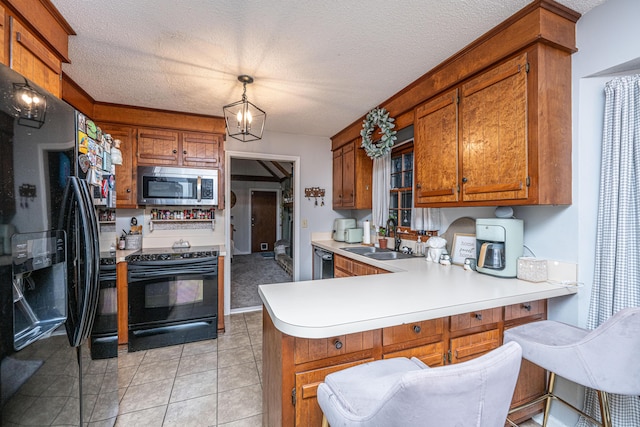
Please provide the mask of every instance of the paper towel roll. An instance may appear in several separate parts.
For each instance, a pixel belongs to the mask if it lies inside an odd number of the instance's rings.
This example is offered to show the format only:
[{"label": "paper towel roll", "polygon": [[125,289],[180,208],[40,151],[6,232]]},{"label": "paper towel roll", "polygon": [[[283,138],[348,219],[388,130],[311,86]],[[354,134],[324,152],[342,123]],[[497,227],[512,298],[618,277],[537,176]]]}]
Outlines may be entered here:
[{"label": "paper towel roll", "polygon": [[370,234],[371,230],[370,225],[370,221],[366,220],[364,221],[363,222],[363,239],[362,243],[365,244],[370,244],[371,242],[371,236]]}]

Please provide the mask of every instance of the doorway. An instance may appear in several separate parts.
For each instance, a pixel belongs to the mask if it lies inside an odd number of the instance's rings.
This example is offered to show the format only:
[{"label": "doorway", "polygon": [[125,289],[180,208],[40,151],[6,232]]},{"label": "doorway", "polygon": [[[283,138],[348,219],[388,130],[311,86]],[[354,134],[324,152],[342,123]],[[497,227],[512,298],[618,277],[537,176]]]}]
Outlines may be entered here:
[{"label": "doorway", "polygon": [[[262,304],[257,291],[259,284],[290,282],[297,280],[297,246],[300,238],[295,231],[299,216],[296,212],[295,188],[299,188],[299,157],[237,152],[228,151],[226,161],[228,167],[225,175],[227,200],[235,200],[235,205],[225,210],[225,220],[229,227],[227,238],[227,248],[235,248],[225,259],[225,265],[231,259],[225,271],[225,313],[234,313],[261,309]],[[231,230],[233,230],[233,242],[231,242]]]},{"label": "doorway", "polygon": [[255,190],[251,192],[251,253],[262,252],[273,252],[277,235],[276,224],[277,216],[277,193],[274,191],[259,191]]}]

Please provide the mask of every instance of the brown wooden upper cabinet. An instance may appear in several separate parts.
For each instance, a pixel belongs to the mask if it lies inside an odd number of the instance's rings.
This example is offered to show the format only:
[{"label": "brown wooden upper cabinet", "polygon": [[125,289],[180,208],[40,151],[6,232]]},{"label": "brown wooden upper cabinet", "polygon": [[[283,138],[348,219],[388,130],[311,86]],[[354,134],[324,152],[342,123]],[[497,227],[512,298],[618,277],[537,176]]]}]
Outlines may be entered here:
[{"label": "brown wooden upper cabinet", "polygon": [[162,165],[204,168],[216,168],[220,166],[220,149],[223,135],[206,133],[190,132],[183,132],[172,130],[148,128],[138,128],[137,134],[138,138],[137,161],[138,165]]},{"label": "brown wooden upper cabinet", "polygon": [[360,146],[361,140],[358,138],[333,151],[333,209],[371,209],[372,205],[372,194],[371,190],[372,182],[372,160],[367,156],[365,151]]},{"label": "brown wooden upper cabinet", "polygon": [[415,109],[415,205],[419,207],[490,205],[565,204],[571,203],[571,146],[565,132],[571,116],[566,106],[570,99],[570,55],[541,44],[537,45],[460,84],[455,88],[433,98]]},{"label": "brown wooden upper cabinet", "polygon": [[10,51],[11,55],[10,64],[13,69],[58,97],[61,97],[62,85],[61,79],[62,67],[61,65],[62,61],[50,50],[31,32],[15,18],[10,17],[10,25],[11,29],[10,42]]},{"label": "brown wooden upper cabinet", "polygon": [[119,208],[135,208],[137,204],[136,182],[137,172],[134,162],[135,142],[135,137],[136,129],[133,127],[106,123],[102,123],[101,128],[105,134],[110,134],[114,140],[117,139],[121,140],[120,150],[122,154],[122,165],[116,165],[116,175],[117,179],[116,192],[116,206]]},{"label": "brown wooden upper cabinet", "polygon": [[443,203],[458,202],[458,152],[457,111],[458,89],[454,89],[422,105],[416,109],[414,132],[414,183],[415,204],[419,206],[426,204],[442,202]]}]

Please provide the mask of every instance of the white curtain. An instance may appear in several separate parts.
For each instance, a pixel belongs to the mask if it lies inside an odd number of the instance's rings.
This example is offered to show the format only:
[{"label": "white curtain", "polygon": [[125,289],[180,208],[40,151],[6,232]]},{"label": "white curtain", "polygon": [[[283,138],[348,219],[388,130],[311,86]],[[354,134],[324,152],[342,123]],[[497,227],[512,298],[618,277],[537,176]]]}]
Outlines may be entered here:
[{"label": "white curtain", "polygon": [[[590,330],[596,328],[622,308],[640,306],[640,75],[616,78],[605,85],[605,112],[602,149],[602,160],[596,238],[596,252],[594,278],[587,325]],[[617,426],[640,426],[640,396],[610,395],[612,423]],[[585,403],[585,411],[599,420],[600,416],[595,392],[588,390]],[[586,426],[591,424],[582,418],[577,425]],[[610,363],[616,363],[616,355],[612,354]]]},{"label": "white curtain", "polygon": [[388,218],[389,210],[389,197],[391,185],[390,181],[391,173],[391,157],[389,153],[381,157],[373,159],[373,171],[372,194],[372,219],[374,227],[386,227],[386,222]]},{"label": "white curtain", "polygon": [[440,230],[441,225],[440,214],[440,208],[418,208],[412,207],[411,224],[411,230],[437,231]]}]

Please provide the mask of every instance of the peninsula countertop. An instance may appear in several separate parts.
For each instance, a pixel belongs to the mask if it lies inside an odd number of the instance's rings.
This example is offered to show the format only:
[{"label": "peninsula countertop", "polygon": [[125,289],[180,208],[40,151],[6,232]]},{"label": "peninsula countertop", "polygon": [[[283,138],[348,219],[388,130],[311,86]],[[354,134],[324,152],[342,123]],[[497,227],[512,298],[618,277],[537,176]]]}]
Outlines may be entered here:
[{"label": "peninsula countertop", "polygon": [[552,284],[546,282],[536,283],[513,279],[499,278],[467,270],[458,265],[445,266],[427,261],[423,258],[383,261],[375,260],[340,249],[344,247],[361,245],[326,240],[322,241],[313,241],[311,245],[393,272],[389,274],[383,274],[266,285],[259,286],[259,293],[264,305],[276,328],[287,335],[304,338],[325,338],[408,323],[531,301],[572,295],[577,292],[576,286]]}]

